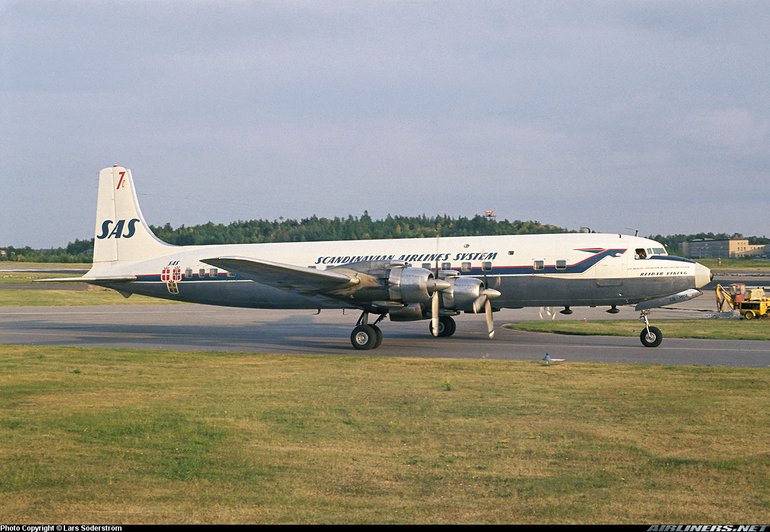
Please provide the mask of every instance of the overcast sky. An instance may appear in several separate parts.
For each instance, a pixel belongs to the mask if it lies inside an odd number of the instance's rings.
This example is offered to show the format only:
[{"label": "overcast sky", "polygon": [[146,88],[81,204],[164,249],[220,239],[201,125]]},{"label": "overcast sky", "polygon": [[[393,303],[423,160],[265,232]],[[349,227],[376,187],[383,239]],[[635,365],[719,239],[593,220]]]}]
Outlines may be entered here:
[{"label": "overcast sky", "polygon": [[158,226],[317,216],[443,214],[469,217],[493,208],[500,219],[534,220],[566,227],[648,235],[708,231],[770,236],[770,2],[644,1],[274,1],[74,1],[0,0],[0,245],[55,247],[93,236],[98,171],[116,163],[131,168],[146,220]]}]

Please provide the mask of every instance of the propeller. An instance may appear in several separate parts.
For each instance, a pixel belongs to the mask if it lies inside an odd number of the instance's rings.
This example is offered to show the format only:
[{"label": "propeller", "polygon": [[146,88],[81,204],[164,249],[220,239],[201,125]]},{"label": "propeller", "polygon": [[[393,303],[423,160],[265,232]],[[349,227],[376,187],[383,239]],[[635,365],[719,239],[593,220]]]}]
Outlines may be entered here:
[{"label": "propeller", "polygon": [[491,300],[500,297],[501,293],[494,289],[487,288],[482,290],[480,294],[473,303],[473,312],[478,314],[482,307],[484,308],[488,335],[490,339],[494,338],[494,327]]},{"label": "propeller", "polygon": [[431,298],[431,331],[434,337],[437,337],[439,333],[439,292],[449,288],[452,286],[449,282],[442,279],[431,279],[429,282],[429,289],[433,290]]},{"label": "propeller", "polygon": [[431,330],[434,337],[437,337],[439,334],[439,292],[437,289],[433,294],[431,300]]},{"label": "propeller", "polygon": [[541,320],[545,319],[544,314],[548,318],[552,320],[555,319],[555,311],[553,307],[549,306],[542,306],[544,307],[540,307],[540,310],[539,315]]}]

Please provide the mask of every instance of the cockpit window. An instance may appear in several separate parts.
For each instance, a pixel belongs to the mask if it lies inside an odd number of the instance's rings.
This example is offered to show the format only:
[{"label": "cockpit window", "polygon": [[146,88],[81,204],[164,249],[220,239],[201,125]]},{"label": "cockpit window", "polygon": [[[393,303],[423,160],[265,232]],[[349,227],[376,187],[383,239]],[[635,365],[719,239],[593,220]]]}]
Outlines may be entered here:
[{"label": "cockpit window", "polygon": [[635,251],[635,259],[647,259],[654,256],[666,256],[667,254],[665,248],[659,247],[654,248],[637,248]]}]

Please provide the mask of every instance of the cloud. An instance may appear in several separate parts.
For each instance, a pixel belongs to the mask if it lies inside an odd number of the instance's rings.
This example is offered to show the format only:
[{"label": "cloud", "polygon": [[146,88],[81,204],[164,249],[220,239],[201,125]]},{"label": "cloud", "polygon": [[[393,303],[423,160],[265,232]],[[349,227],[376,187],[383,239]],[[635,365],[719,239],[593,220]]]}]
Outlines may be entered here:
[{"label": "cloud", "polygon": [[[492,207],[500,218],[530,218],[574,228],[584,225],[613,231],[628,226],[664,233],[709,230],[760,234],[765,227],[737,214],[740,209],[727,206],[718,218],[700,216],[701,199],[691,195],[696,182],[701,197],[723,186],[725,179],[739,179],[749,194],[765,190],[770,164],[767,146],[770,81],[765,29],[770,23],[769,3],[556,1],[486,2],[213,2],[35,1],[10,2],[0,16],[0,178],[10,196],[27,199],[33,182],[36,201],[7,207],[0,218],[0,244],[59,245],[88,235],[94,225],[90,193],[99,169],[117,162],[131,166],[142,194],[144,212],[153,223],[183,224],[260,217],[326,215],[443,213],[468,216]],[[83,224],[40,225],[54,210]]]},{"label": "cloud", "polygon": [[757,153],[761,150],[765,150],[768,144],[768,123],[767,119],[757,117],[754,113],[746,109],[731,108],[702,111],[692,114],[685,123],[682,134],[692,141],[708,147],[737,150],[743,153]]}]

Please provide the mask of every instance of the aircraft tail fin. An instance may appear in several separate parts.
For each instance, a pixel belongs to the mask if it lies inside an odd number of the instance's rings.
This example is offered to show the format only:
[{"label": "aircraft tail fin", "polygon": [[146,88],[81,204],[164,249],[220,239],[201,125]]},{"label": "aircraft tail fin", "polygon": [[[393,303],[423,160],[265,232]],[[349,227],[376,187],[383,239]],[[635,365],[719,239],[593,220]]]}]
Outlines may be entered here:
[{"label": "aircraft tail fin", "polygon": [[128,261],[140,261],[169,253],[173,247],[157,238],[150,229],[142,215],[130,170],[119,165],[100,170],[99,180],[93,261],[95,266],[98,263],[110,263]]}]

